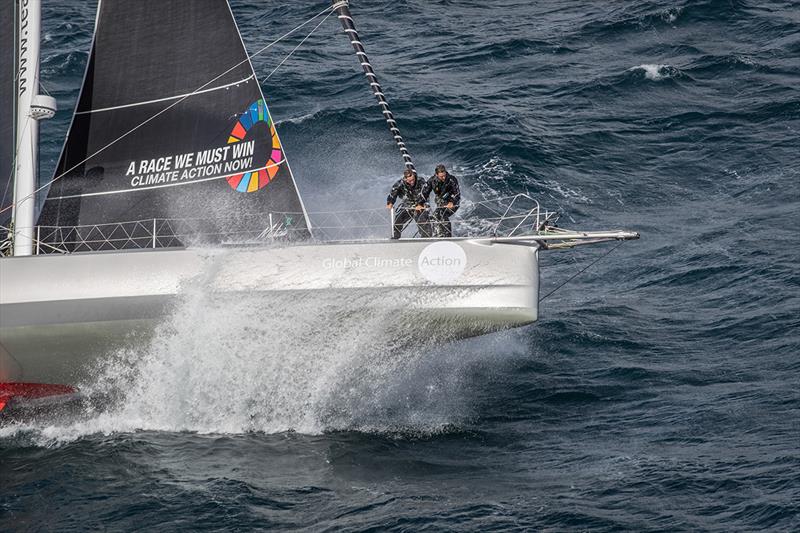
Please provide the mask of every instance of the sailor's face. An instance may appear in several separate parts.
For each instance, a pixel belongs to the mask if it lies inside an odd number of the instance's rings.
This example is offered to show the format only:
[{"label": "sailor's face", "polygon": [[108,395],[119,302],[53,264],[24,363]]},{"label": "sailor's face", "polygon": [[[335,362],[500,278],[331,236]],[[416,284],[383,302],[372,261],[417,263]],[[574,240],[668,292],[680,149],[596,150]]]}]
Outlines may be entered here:
[{"label": "sailor's face", "polygon": [[440,181],[444,181],[446,177],[446,172],[439,172],[438,171],[437,176]]},{"label": "sailor's face", "polygon": [[406,183],[407,183],[410,185],[414,185],[416,179],[414,175],[410,175],[412,176],[408,176],[404,177]]}]

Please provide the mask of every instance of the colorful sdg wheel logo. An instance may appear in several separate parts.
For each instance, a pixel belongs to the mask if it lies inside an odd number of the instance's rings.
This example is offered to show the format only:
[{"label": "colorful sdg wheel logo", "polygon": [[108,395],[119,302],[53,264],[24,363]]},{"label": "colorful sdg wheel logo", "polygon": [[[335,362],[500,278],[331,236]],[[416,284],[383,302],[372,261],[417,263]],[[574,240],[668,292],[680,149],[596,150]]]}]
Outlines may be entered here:
[{"label": "colorful sdg wheel logo", "polygon": [[230,133],[228,144],[236,143],[245,139],[249,130],[255,125],[262,122],[267,124],[271,135],[272,143],[272,149],[271,154],[264,168],[231,176],[227,180],[230,186],[237,191],[248,193],[258,191],[267,185],[277,174],[283,159],[282,148],[275,129],[265,103],[263,99],[259,99],[250,106],[242,115]]}]

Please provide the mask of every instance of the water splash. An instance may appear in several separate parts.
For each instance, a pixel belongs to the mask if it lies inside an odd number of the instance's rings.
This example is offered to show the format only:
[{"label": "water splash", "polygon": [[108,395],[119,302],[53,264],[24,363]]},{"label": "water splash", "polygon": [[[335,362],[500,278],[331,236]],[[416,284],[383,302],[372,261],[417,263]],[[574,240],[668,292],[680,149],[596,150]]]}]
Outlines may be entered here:
[{"label": "water splash", "polygon": [[211,254],[205,273],[185,285],[178,303],[147,344],[119,352],[103,364],[92,382],[81,387],[90,397],[110,399],[101,410],[89,405],[78,419],[46,426],[33,424],[0,430],[0,437],[13,436],[15,432],[33,432],[35,443],[47,445],[76,439],[86,435],[153,431],[237,434],[252,432],[274,433],[292,431],[309,434],[343,430],[432,434],[450,430],[470,417],[472,401],[468,390],[469,358],[440,347],[448,331],[431,336],[412,315],[397,316],[396,303],[405,295],[383,289],[358,296],[334,292],[278,295],[267,299],[262,295],[218,293],[206,289],[225,258],[224,254]]}]

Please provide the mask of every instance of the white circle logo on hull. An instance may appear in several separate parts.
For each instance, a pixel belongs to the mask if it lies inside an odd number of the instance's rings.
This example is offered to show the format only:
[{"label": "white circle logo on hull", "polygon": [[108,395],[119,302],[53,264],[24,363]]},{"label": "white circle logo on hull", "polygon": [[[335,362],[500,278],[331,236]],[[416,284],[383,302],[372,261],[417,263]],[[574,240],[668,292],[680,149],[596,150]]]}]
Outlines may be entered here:
[{"label": "white circle logo on hull", "polygon": [[453,242],[443,241],[430,244],[422,251],[418,259],[418,270],[423,277],[432,282],[438,284],[445,284],[454,281],[464,272],[467,262],[466,254],[461,246]]}]

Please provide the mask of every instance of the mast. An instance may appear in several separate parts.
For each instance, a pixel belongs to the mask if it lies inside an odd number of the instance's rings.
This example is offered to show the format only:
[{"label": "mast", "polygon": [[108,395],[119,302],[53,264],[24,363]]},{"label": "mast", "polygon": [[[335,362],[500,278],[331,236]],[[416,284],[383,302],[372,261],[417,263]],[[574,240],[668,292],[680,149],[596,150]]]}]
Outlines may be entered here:
[{"label": "mast", "polygon": [[38,94],[39,86],[40,36],[41,30],[41,0],[17,0],[17,33],[18,37],[16,98],[17,120],[16,144],[18,148],[16,154],[13,219],[14,223],[14,256],[32,255],[33,251],[37,166],[38,160],[38,120],[53,117],[56,109],[56,101],[51,97]]},{"label": "mast", "polygon": [[370,63],[362,43],[355,28],[354,21],[349,9],[349,0],[333,0],[332,8],[336,13],[355,51],[359,61],[382,110],[385,119],[404,160],[406,167],[416,171],[411,157],[398,128],[393,114],[390,109],[380,84]]}]

